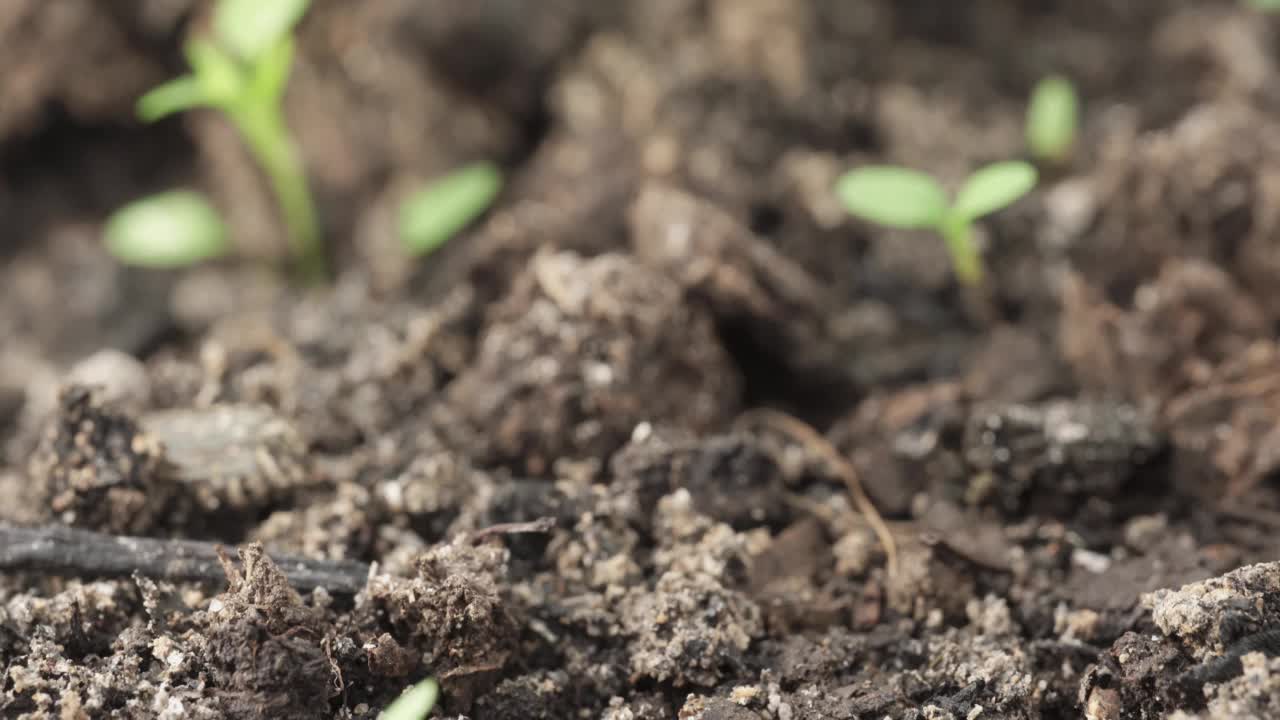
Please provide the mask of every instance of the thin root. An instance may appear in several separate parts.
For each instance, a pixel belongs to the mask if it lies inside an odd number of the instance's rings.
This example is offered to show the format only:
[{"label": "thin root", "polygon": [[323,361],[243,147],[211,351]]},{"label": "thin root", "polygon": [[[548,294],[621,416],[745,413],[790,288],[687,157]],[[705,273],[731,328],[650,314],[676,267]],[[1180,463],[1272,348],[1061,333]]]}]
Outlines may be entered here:
[{"label": "thin root", "polygon": [[765,408],[758,408],[742,414],[737,422],[739,426],[759,425],[773,428],[798,443],[807,447],[827,463],[830,470],[844,482],[858,510],[866,519],[885,551],[887,571],[890,577],[896,576],[898,569],[897,546],[889,527],[866,493],[855,469],[850,461],[843,457],[829,441],[808,424],[781,411]]}]

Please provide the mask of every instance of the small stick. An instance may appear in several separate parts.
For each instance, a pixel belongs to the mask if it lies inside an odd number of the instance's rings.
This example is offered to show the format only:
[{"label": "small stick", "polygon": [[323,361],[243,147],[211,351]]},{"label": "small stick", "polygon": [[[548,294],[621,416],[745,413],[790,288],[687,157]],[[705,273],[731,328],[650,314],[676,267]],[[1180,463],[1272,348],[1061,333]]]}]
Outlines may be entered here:
[{"label": "small stick", "polygon": [[533,521],[523,522],[500,523],[489,527],[471,532],[470,543],[475,544],[486,538],[497,535],[524,534],[536,534],[550,532],[556,525],[555,519],[551,517],[543,517]]},{"label": "small stick", "polygon": [[844,458],[827,439],[806,423],[781,411],[765,408],[757,408],[746,413],[739,418],[738,425],[748,425],[754,420],[765,426],[771,426],[803,445],[808,447],[828,463],[829,467],[844,483],[860,513],[865,517],[885,551],[887,570],[890,577],[896,576],[898,569],[897,546],[890,529],[866,493],[851,462]]},{"label": "small stick", "polygon": [[[119,536],[60,526],[22,528],[0,525],[0,572],[29,571],[87,577],[128,577],[136,573],[145,577],[171,581],[201,581],[221,584],[228,580],[217,556],[221,544],[202,541]],[[322,587],[334,594],[352,595],[364,589],[370,565],[353,561],[326,561],[287,556],[271,558],[297,590],[306,591]]]}]

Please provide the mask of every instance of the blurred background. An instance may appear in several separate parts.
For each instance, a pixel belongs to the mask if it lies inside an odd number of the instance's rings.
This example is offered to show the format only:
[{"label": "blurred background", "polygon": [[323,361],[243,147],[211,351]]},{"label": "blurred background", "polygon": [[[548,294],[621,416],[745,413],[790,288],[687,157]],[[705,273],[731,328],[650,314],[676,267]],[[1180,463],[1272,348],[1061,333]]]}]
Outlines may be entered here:
[{"label": "blurred background", "polygon": [[[717,203],[845,298],[891,301],[898,319],[942,329],[955,318],[928,319],[949,282],[945,256],[934,243],[901,243],[849,220],[829,191],[842,170],[873,159],[917,166],[954,183],[979,163],[1019,155],[1025,99],[1036,81],[1050,71],[1070,77],[1086,102],[1085,141],[1068,175],[1123,176],[1106,158],[1125,158],[1140,133],[1172,128],[1205,103],[1268,109],[1277,103],[1273,22],[1231,0],[971,0],[652,0],[604,3],[593,0],[317,0],[301,25],[299,57],[286,100],[289,119],[302,148],[337,268],[379,292],[437,293],[464,272],[481,281],[533,248],[547,244],[596,252],[625,244],[624,207],[645,177],[663,176]],[[4,0],[0,13],[0,389],[23,384],[104,346],[139,355],[201,327],[273,281],[194,273],[156,273],[121,268],[101,249],[100,224],[121,204],[174,186],[208,191],[230,221],[238,248],[247,259],[278,256],[284,249],[269,192],[232,128],[213,112],[186,113],[150,126],[135,120],[133,103],[148,89],[185,71],[181,43],[207,20],[211,3],[195,0]],[[397,200],[416,184],[478,159],[500,163],[509,177],[495,219],[426,263],[411,264],[397,253],[391,218]],[[1044,214],[1010,212],[990,229],[994,259],[1015,313],[1057,305],[1043,270],[1065,243],[1053,226],[1040,244],[1025,241]],[[1085,238],[1071,248],[1081,266],[1118,241],[1114,232],[1093,233],[1066,196],[1050,220]],[[1101,284],[1121,298],[1141,281],[1143,268],[1115,267],[1109,258]],[[886,309],[866,305],[849,320],[860,327]],[[1190,217],[1180,227],[1219,221]]]}]

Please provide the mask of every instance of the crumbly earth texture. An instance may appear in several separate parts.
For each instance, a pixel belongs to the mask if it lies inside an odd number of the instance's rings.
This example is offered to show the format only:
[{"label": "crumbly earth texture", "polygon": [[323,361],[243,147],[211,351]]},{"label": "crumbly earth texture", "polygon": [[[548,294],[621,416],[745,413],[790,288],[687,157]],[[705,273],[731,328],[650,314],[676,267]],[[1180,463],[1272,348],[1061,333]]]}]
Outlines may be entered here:
[{"label": "crumbly earth texture", "polygon": [[[96,554],[35,543],[0,548],[19,568],[0,567],[0,717],[26,720],[288,718],[372,719],[406,688],[431,675],[443,690],[434,718],[516,720],[1107,720],[1273,718],[1280,706],[1280,283],[1280,20],[1230,0],[1040,2],[901,0],[479,0],[315,0],[301,26],[285,110],[314,189],[336,275],[326,287],[298,288],[274,268],[288,250],[265,181],[230,124],[211,112],[143,127],[132,116],[138,93],[180,71],[182,39],[207,27],[210,4],[188,0],[5,0],[0,13],[0,525],[148,538],[102,547],[176,547],[175,540],[207,543],[204,581],[171,580],[181,558],[147,557],[148,574],[83,568]],[[1070,157],[1041,165],[1037,189],[974,227],[989,273],[982,293],[956,285],[944,245],[924,231],[890,230],[850,218],[831,189],[848,167],[895,162],[930,172],[951,191],[980,164],[1023,156],[1026,96],[1052,71],[1074,81],[1085,109]],[[172,273],[118,266],[101,245],[101,223],[120,204],[174,186],[203,188],[226,214],[241,257]],[[504,168],[504,189],[489,213],[426,259],[405,258],[395,231],[400,199],[448,170],[483,158]],[[297,557],[359,571],[343,586],[297,587]]]}]

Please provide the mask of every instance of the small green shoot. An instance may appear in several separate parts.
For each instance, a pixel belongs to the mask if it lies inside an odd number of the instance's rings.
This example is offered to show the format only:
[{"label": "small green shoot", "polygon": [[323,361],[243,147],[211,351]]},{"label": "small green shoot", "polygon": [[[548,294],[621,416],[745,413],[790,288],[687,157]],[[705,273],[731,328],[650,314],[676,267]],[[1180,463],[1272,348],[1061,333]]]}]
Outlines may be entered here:
[{"label": "small green shoot", "polygon": [[148,123],[177,112],[204,107],[222,111],[239,131],[266,176],[278,201],[301,277],[308,282],[323,280],[327,275],[317,216],[303,165],[283,115],[283,98],[293,60],[294,44],[291,33],[308,8],[311,0],[220,0],[215,8],[212,37],[193,37],[184,48],[192,73],[164,83],[144,95],[137,104],[138,115]]},{"label": "small green shoot", "polygon": [[1078,128],[1079,106],[1078,96],[1072,84],[1063,76],[1054,75],[1043,78],[1033,91],[1027,111],[1025,132],[1027,144],[1033,157],[1043,162],[1060,163],[1066,160],[1073,148]]},{"label": "small green shoot", "polygon": [[433,252],[482,214],[494,201],[502,187],[502,174],[493,164],[479,163],[456,170],[410,195],[400,208],[399,233],[406,250],[413,256],[422,256]]},{"label": "small green shoot", "polygon": [[435,678],[427,678],[406,691],[388,706],[379,716],[379,720],[421,720],[429,715],[437,702],[439,694],[439,685]]},{"label": "small green shoot", "polygon": [[970,174],[951,203],[940,183],[924,173],[896,166],[870,166],[856,169],[842,176],[836,186],[837,195],[851,214],[882,225],[904,229],[933,229],[942,236],[949,251],[957,278],[966,285],[977,286],[984,282],[984,271],[981,258],[972,236],[972,223],[979,218],[1008,206],[1034,188],[1038,177],[1036,169],[1024,161],[994,163]]},{"label": "small green shoot", "polygon": [[1243,0],[1243,4],[1256,10],[1267,12],[1273,12],[1280,11],[1280,0]]},{"label": "small green shoot", "polygon": [[170,191],[136,201],[115,212],[105,225],[106,248],[118,259],[125,264],[156,269],[180,268],[223,256],[230,250],[226,229],[218,212],[202,195],[189,191]]}]

